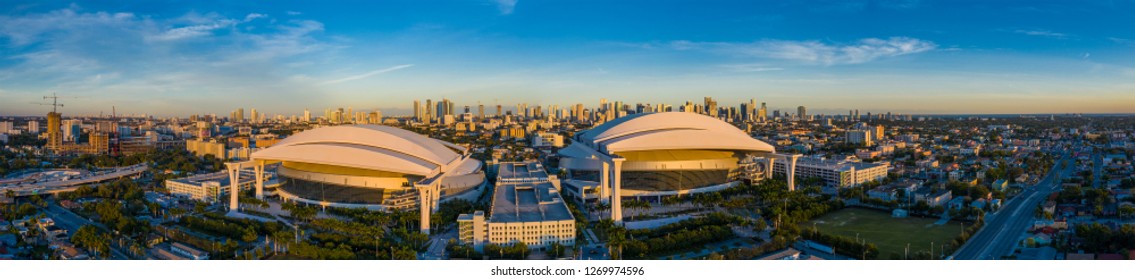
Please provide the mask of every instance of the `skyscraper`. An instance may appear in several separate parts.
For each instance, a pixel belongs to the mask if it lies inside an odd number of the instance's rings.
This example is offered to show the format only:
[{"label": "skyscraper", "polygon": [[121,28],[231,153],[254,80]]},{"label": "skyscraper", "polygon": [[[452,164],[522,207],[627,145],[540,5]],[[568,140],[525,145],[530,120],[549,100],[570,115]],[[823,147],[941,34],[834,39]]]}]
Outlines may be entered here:
[{"label": "skyscraper", "polygon": [[306,107],[303,114],[303,122],[310,122],[311,120],[311,116],[310,112]]},{"label": "skyscraper", "polygon": [[797,109],[797,117],[798,117],[800,121],[807,121],[808,119],[807,111],[805,106],[799,106]]},{"label": "skyscraper", "polygon": [[704,100],[705,114],[710,116],[713,117],[717,117],[718,114],[717,103],[712,97],[704,97]]},{"label": "skyscraper", "polygon": [[250,110],[251,120],[252,123],[259,123],[260,121],[259,117],[260,117],[256,109],[254,108],[253,108]]},{"label": "skyscraper", "polygon": [[82,121],[75,119],[71,119],[67,120],[62,120],[62,141],[73,142],[71,143],[77,142],[80,136],[82,129]]},{"label": "skyscraper", "polygon": [[422,121],[428,123],[429,123],[433,121],[434,117],[433,110],[433,104],[431,99],[427,99],[426,101],[425,110],[425,120]]},{"label": "skyscraper", "polygon": [[484,106],[483,104],[479,104],[478,107],[478,120],[483,120],[485,116],[484,113]]},{"label": "skyscraper", "polygon": [[757,114],[757,116],[762,122],[766,120],[767,116],[767,107],[765,102],[762,102],[759,110]]},{"label": "skyscraper", "polygon": [[420,122],[422,118],[421,112],[420,101],[418,100],[414,100],[413,103],[412,112],[413,110],[413,114],[412,116],[414,120]]},{"label": "skyscraper", "polygon": [[49,112],[47,116],[48,130],[48,142],[47,144],[48,148],[55,149],[61,147],[62,143],[61,118],[61,114],[54,112]]}]

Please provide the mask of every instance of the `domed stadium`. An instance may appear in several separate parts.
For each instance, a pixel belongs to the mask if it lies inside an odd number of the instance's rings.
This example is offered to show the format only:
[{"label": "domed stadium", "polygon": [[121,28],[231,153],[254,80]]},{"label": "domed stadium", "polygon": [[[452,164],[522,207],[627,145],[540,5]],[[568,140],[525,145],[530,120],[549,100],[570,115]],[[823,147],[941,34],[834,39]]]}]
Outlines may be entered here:
[{"label": "domed stadium", "polygon": [[375,210],[408,209],[419,205],[421,193],[415,189],[425,185],[436,186],[440,181],[440,190],[429,194],[434,209],[438,198],[465,194],[476,189],[485,181],[480,161],[468,157],[465,147],[427,137],[407,130],[382,125],[351,125],[316,128],[289,137],[270,147],[252,154],[252,161],[281,164],[277,171],[281,185],[277,191],[283,199],[331,207],[363,207]]},{"label": "domed stadium", "polygon": [[751,136],[730,124],[705,115],[680,112],[664,112],[631,115],[607,122],[575,135],[571,145],[559,151],[561,158],[559,166],[567,171],[565,183],[569,192],[581,199],[597,199],[606,201],[613,197],[639,197],[650,200],[663,196],[715,191],[735,186],[743,174],[745,158],[772,156],[775,152],[774,147]]}]

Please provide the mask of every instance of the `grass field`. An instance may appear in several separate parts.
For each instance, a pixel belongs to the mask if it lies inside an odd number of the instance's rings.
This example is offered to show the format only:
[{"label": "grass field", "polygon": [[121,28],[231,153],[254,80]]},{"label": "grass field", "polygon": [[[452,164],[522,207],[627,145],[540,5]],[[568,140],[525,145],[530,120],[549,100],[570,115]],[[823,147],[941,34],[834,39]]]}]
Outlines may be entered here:
[{"label": "grass field", "polygon": [[960,223],[952,221],[944,225],[935,225],[936,219],[911,217],[905,218],[893,218],[889,213],[881,211],[856,208],[846,208],[800,224],[801,227],[814,227],[824,233],[855,238],[865,239],[869,243],[874,243],[879,249],[879,259],[890,259],[896,256],[901,259],[909,242],[911,256],[920,251],[929,251],[933,241],[935,255],[940,255],[941,249],[951,253],[955,248],[950,248],[951,241],[960,234],[962,229]]}]

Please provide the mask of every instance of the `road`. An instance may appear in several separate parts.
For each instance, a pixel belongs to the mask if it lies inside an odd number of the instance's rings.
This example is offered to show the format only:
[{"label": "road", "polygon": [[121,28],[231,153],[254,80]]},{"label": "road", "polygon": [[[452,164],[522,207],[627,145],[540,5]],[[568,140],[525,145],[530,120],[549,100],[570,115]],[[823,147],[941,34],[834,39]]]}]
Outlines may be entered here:
[{"label": "road", "polygon": [[100,182],[129,176],[133,176],[141,174],[149,169],[148,165],[144,164],[135,165],[116,168],[114,172],[71,180],[64,180],[41,182],[30,184],[6,185],[2,188],[5,190],[11,190],[18,196],[27,196],[37,194],[50,194],[60,192],[71,191],[81,185]]},{"label": "road", "polygon": [[[91,225],[107,230],[102,224],[94,223],[68,210],[64,209],[53,203],[50,203],[48,208],[44,209],[45,213],[54,220],[57,225],[67,230],[70,236],[74,234],[82,225]],[[113,241],[111,242],[110,250],[112,259],[121,260],[131,260],[128,256],[117,249]]]},{"label": "road", "polygon": [[[1065,152],[1056,162],[1049,174],[1035,185],[1025,190],[1007,203],[997,213],[986,215],[986,224],[959,250],[953,255],[953,259],[966,260],[984,260],[995,259],[1011,254],[1016,245],[1019,238],[1026,229],[1033,224],[1036,206],[1058,188],[1061,183],[1061,178],[1068,175],[1074,166]],[[1068,162],[1068,168],[1060,168],[1062,162]]]}]

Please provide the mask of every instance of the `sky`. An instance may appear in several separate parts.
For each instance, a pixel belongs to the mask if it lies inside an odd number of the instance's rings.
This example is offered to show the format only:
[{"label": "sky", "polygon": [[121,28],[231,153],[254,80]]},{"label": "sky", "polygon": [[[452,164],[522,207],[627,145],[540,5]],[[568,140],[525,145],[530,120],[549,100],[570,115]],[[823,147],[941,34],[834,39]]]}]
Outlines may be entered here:
[{"label": "sky", "polygon": [[850,110],[914,114],[985,113],[1135,113],[1135,0],[1094,1],[935,1],[931,0],[827,1],[550,1],[507,0],[423,1],[32,1],[0,0],[0,115],[41,115],[50,110],[42,96],[58,93],[64,115],[109,114],[113,106],[118,113],[184,117],[193,114],[225,115],[239,107],[271,114],[296,115],[309,108],[317,117],[326,108],[381,109],[388,116],[408,113],[413,100],[452,99],[458,107],[478,105],[598,105],[600,97],[622,102],[678,105],[712,96],[724,107],[754,99],[774,109],[793,110],[806,105],[813,114],[845,113]]}]

